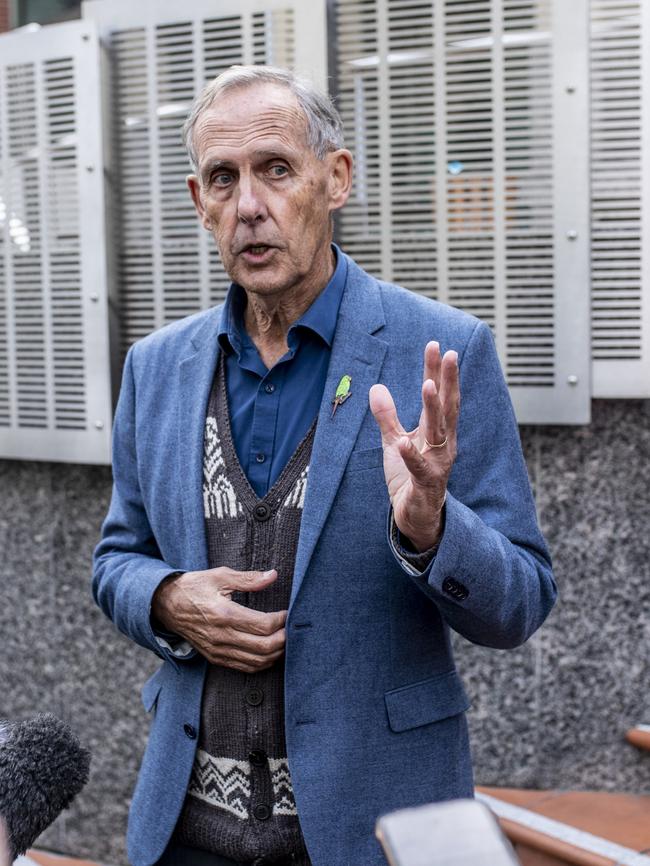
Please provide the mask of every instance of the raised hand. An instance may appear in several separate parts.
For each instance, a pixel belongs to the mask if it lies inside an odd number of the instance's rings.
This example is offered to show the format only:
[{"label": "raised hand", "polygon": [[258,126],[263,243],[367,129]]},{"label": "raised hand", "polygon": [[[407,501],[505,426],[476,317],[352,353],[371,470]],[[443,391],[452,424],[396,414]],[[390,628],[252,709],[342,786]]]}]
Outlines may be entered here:
[{"label": "raised hand", "polygon": [[439,541],[442,529],[442,512],[446,495],[447,483],[456,455],[456,429],[460,404],[458,357],[456,352],[448,350],[441,359],[439,343],[430,341],[425,348],[422,393],[422,410],[417,428],[407,433],[400,423],[392,396],[384,385],[373,385],[369,393],[370,407],[381,432],[384,455],[384,472],[396,524],[400,532],[410,540],[416,550],[423,551],[435,546]]},{"label": "raised hand", "polygon": [[241,572],[225,567],[202,571],[188,572],[167,579],[161,583],[153,597],[152,614],[164,628],[184,638],[211,663],[250,673],[270,667],[284,652],[286,611],[264,612],[253,610],[232,601],[232,593],[236,591],[252,592],[264,589],[278,578],[275,570],[264,572],[255,571]]}]

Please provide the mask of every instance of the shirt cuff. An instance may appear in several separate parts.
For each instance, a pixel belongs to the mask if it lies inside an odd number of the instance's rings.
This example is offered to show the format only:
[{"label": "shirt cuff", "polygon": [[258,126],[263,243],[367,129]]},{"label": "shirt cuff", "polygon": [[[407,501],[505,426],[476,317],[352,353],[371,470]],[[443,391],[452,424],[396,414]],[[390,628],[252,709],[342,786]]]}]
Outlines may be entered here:
[{"label": "shirt cuff", "polygon": [[194,652],[194,649],[189,642],[177,636],[169,634],[164,637],[159,633],[154,632],[155,639],[160,647],[168,651],[177,658],[186,658]]},{"label": "shirt cuff", "polygon": [[430,548],[422,552],[417,552],[406,548],[403,544],[401,535],[395,522],[392,507],[389,516],[389,543],[393,552],[405,570],[412,576],[423,576],[429,568],[437,552],[439,545],[437,544]]}]

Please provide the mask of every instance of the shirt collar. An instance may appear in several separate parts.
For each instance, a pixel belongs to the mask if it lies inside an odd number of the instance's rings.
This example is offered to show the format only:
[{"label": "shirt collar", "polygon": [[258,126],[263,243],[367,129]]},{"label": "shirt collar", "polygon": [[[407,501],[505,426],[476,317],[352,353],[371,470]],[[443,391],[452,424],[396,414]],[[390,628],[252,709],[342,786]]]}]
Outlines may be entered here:
[{"label": "shirt collar", "polygon": [[[347,277],[347,260],[336,244],[331,245],[337,259],[335,269],[328,283],[301,317],[289,329],[289,340],[292,333],[297,337],[300,329],[304,328],[316,334],[331,348],[334,337],[339,309]],[[234,351],[239,355],[242,346],[243,315],[246,299],[244,289],[236,283],[232,283],[227,294],[222,314],[218,337],[221,348],[227,353]]]}]

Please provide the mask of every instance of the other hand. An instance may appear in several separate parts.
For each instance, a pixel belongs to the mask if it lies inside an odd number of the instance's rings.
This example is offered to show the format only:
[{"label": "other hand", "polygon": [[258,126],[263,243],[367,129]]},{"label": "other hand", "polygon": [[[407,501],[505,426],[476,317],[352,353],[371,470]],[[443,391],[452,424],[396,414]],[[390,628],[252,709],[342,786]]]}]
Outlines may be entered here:
[{"label": "other hand", "polygon": [[187,572],[167,579],[160,584],[153,597],[152,614],[164,628],[184,638],[211,663],[250,673],[268,668],[281,657],[285,646],[285,626],[287,611],[265,612],[253,610],[232,601],[231,597],[234,591],[251,592],[263,590],[277,579],[277,572],[273,570],[265,572],[254,571],[240,572],[224,566],[203,571]]},{"label": "other hand", "polygon": [[392,396],[387,388],[379,384],[372,386],[369,393],[370,407],[381,432],[384,457],[384,472],[396,525],[400,532],[410,540],[417,551],[424,551],[439,543],[442,530],[442,510],[444,505],[448,480],[456,455],[456,429],[460,404],[458,357],[456,352],[448,350],[441,359],[439,343],[430,341],[425,348],[422,393],[422,409],[418,426],[408,433],[400,423]]}]

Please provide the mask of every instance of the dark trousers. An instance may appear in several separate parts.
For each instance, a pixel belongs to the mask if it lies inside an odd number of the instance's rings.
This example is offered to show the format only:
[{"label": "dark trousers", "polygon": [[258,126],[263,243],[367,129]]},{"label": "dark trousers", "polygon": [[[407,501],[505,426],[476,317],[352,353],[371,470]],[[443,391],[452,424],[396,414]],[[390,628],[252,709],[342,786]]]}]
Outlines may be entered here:
[{"label": "dark trousers", "polygon": [[264,858],[260,858],[248,864],[242,864],[220,855],[182,845],[171,841],[161,858],[157,862],[156,866],[291,866],[291,860],[281,862],[268,860]]}]

